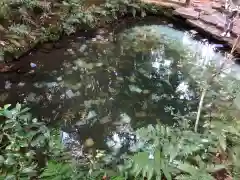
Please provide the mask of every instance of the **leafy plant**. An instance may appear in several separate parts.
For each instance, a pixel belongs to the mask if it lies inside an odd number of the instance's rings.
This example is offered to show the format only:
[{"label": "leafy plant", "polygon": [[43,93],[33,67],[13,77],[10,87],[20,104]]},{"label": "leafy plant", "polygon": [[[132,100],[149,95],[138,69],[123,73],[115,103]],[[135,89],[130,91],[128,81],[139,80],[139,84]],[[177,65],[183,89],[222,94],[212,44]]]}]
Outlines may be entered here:
[{"label": "leafy plant", "polygon": [[[156,179],[160,179],[164,177],[169,180],[178,175],[186,172],[183,167],[189,166],[187,164],[191,164],[191,167],[196,167],[196,163],[192,160],[196,157],[201,157],[202,161],[199,161],[200,164],[199,167],[201,169],[201,173],[196,173],[199,171],[192,171],[189,168],[191,177],[197,178],[204,177],[213,177],[209,174],[213,172],[204,167],[210,157],[211,149],[216,146],[215,138],[210,135],[199,134],[191,131],[186,130],[182,131],[178,128],[172,128],[159,125],[153,126],[151,125],[146,128],[142,128],[137,131],[138,142],[142,145],[137,145],[139,149],[137,153],[131,156],[125,161],[125,165],[128,171],[136,177],[146,177],[150,180],[153,176]],[[126,169],[121,167],[122,170],[126,171]]]},{"label": "leafy plant", "polygon": [[30,31],[28,26],[21,24],[14,24],[16,25],[11,25],[9,28],[9,32],[10,30],[13,34],[14,33],[19,36],[27,36],[28,35]]},{"label": "leafy plant", "polygon": [[[186,162],[184,163],[178,162],[178,166],[177,166],[182,172],[182,174],[174,178],[181,180],[214,180],[214,178],[210,173],[218,172],[220,170],[225,169],[225,166],[223,165],[216,165],[210,164],[210,165],[203,161],[201,157],[200,156],[196,156],[193,160],[195,165],[192,165]],[[183,174],[184,173],[186,174]]]},{"label": "leafy plant", "polygon": [[1,174],[8,176],[6,177],[13,176],[17,178],[21,177],[32,177],[36,176],[39,172],[38,168],[45,164],[44,156],[48,153],[48,145],[50,137],[50,133],[47,127],[42,122],[38,122],[37,119],[33,119],[28,112],[27,114],[28,108],[22,108],[20,104],[17,104],[15,108],[10,109],[10,105],[6,105],[0,109],[0,115],[2,118],[0,126],[0,140],[1,146],[0,150],[1,154],[0,158],[1,160],[0,164],[1,170]]}]

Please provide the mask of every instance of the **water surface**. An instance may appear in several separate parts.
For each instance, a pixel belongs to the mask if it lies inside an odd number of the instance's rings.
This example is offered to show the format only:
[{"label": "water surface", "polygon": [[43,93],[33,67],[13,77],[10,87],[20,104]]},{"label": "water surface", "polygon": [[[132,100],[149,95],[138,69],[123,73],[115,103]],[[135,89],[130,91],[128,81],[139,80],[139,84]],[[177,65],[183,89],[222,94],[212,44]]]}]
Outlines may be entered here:
[{"label": "water surface", "polygon": [[105,148],[106,136],[111,132],[129,132],[138,127],[156,123],[158,121],[171,125],[176,121],[173,114],[185,115],[197,112],[200,90],[196,81],[197,69],[203,72],[202,68],[212,64],[219,67],[224,58],[222,54],[215,51],[213,45],[195,39],[191,33],[187,33],[180,29],[165,23],[146,25],[140,23],[120,31],[99,30],[97,34],[66,39],[62,41],[64,45],[45,54],[40,50],[35,52],[22,59],[29,66],[23,66],[20,73],[1,74],[1,93],[0,98],[1,104],[21,102],[26,104],[32,108],[33,115],[45,120],[49,125],[60,126],[66,132],[74,132],[77,137],[83,141],[91,137],[98,148]]}]

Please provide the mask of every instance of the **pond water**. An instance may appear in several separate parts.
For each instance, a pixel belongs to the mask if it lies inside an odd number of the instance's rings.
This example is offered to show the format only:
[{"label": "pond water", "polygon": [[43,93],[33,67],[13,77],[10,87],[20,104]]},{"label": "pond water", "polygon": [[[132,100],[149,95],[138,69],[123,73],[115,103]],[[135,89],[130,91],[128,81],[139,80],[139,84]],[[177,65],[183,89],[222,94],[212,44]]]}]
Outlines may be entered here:
[{"label": "pond water", "polygon": [[[148,25],[136,24],[120,31],[101,29],[95,34],[91,35],[84,33],[80,36],[61,40],[62,46],[45,53],[41,49],[21,59],[28,66],[23,66],[20,73],[1,74],[1,85],[0,97],[1,105],[9,103],[15,104],[17,102],[24,103],[31,107],[33,115],[44,120],[51,126],[60,126],[63,131],[63,141],[73,134],[75,138],[83,142],[90,138],[94,141],[94,146],[98,148],[105,148],[112,143],[105,143],[109,132],[115,132],[128,133],[139,127],[159,121],[172,125],[175,121],[173,114],[186,115],[197,110],[199,98],[199,90],[195,78],[197,69],[205,67],[209,64],[215,64],[218,68],[224,58],[221,53],[214,50],[214,46],[204,41],[196,40],[193,35],[171,25],[162,22]],[[229,74],[234,73],[237,79],[238,75],[233,72],[236,68],[240,72],[238,66],[231,64],[232,69],[225,72]]]}]

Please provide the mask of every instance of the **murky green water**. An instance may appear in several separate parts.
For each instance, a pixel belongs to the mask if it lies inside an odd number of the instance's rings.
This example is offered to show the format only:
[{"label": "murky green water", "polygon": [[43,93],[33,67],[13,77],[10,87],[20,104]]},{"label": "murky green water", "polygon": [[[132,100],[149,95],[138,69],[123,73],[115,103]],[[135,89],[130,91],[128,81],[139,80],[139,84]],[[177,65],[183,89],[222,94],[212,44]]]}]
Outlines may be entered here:
[{"label": "murky green water", "polygon": [[[95,143],[96,147],[104,148],[106,136],[113,131],[131,131],[135,128],[159,121],[172,125],[175,121],[172,112],[185,115],[196,111],[199,99],[199,90],[195,80],[197,66],[202,67],[209,63],[218,64],[223,58],[220,53],[215,53],[211,47],[193,39],[191,35],[187,35],[183,32],[167,25],[157,24],[153,25],[137,25],[117,33],[100,29],[98,35],[90,36],[82,36],[61,41],[64,45],[45,54],[39,50],[22,59],[28,66],[22,66],[22,74],[13,73],[1,75],[1,87],[2,87],[0,99],[2,104],[19,102],[28,104],[32,109],[33,115],[42,118],[51,125],[59,124],[67,132],[76,132],[82,141],[90,137]],[[36,67],[31,68],[29,63],[35,63]]]}]

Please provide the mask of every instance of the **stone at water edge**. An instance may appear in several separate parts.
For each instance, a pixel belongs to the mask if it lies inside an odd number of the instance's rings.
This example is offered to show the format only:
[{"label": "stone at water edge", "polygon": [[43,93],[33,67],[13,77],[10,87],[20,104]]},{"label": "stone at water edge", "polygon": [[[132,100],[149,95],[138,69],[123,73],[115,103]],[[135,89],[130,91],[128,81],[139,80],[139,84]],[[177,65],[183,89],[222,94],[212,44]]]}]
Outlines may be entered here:
[{"label": "stone at water edge", "polygon": [[199,13],[192,8],[188,8],[183,7],[179,8],[178,7],[175,11],[174,9],[174,14],[176,14],[188,19],[198,19],[199,15]]},{"label": "stone at water edge", "polygon": [[201,20],[207,23],[211,24],[215,26],[220,26],[221,24],[223,28],[225,21],[225,17],[220,13],[213,13],[215,14],[207,15],[201,15],[200,18]]},{"label": "stone at water edge", "polygon": [[198,5],[195,7],[194,8],[195,11],[201,12],[201,14],[210,15],[216,12],[216,10],[214,9],[212,9],[211,5],[207,4],[205,5]]},{"label": "stone at water edge", "polygon": [[223,8],[222,7],[223,3],[219,2],[212,2],[212,8],[215,9],[219,10]]}]

